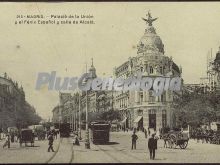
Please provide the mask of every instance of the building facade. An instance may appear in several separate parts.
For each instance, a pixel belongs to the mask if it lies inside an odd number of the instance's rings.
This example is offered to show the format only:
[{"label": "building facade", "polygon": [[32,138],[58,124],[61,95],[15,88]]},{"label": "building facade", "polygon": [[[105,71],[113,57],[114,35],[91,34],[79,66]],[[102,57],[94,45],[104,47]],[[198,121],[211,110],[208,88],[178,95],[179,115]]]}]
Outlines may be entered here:
[{"label": "building facade", "polygon": [[19,128],[24,126],[28,123],[28,119],[26,115],[26,110],[32,111],[30,112],[34,114],[36,113],[34,108],[29,105],[25,100],[25,94],[22,86],[19,87],[17,82],[14,81],[10,78],[8,76],[5,72],[4,76],[0,76],[0,128],[3,128],[4,130],[8,127],[17,127]]},{"label": "building facade", "polygon": [[[130,128],[134,127],[141,130],[149,128],[159,129],[166,126],[173,127],[173,110],[172,106],[173,96],[173,92],[169,90],[163,92],[161,96],[153,96],[153,91],[141,91],[137,91],[117,92],[115,96],[115,105],[116,109],[120,111],[123,119],[122,122],[124,128]],[[137,77],[138,72],[142,72],[142,77],[150,76],[151,77],[181,77],[181,68],[176,65],[173,61],[171,57],[165,56],[164,45],[161,39],[157,34],[155,28],[151,25],[156,19],[152,18],[150,13],[147,14],[148,18],[144,19],[147,24],[144,35],[141,38],[137,46],[137,55],[129,58],[126,62],[119,66],[114,69],[114,76],[117,78],[121,77],[125,79],[131,76]]]}]

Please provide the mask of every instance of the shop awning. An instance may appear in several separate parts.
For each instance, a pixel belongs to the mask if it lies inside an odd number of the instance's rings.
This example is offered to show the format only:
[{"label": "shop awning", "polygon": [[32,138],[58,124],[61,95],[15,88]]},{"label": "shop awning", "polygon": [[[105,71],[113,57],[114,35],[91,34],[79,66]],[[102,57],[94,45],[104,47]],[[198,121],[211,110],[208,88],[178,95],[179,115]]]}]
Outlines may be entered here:
[{"label": "shop awning", "polygon": [[144,116],[138,116],[134,121],[134,123],[138,123],[143,117]]},{"label": "shop awning", "polygon": [[127,119],[127,117],[125,117],[121,122],[121,123],[125,123]]}]

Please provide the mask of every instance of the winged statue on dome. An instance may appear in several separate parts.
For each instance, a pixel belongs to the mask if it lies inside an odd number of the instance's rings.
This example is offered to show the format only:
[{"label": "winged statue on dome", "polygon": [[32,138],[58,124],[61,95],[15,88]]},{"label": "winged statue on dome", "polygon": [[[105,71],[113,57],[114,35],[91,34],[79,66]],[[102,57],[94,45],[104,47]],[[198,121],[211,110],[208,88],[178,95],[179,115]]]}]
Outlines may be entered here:
[{"label": "winged statue on dome", "polygon": [[147,23],[148,23],[149,26],[152,26],[152,23],[159,18],[152,18],[151,14],[148,10],[148,14],[145,16],[149,17],[147,19],[143,18],[142,19]]}]

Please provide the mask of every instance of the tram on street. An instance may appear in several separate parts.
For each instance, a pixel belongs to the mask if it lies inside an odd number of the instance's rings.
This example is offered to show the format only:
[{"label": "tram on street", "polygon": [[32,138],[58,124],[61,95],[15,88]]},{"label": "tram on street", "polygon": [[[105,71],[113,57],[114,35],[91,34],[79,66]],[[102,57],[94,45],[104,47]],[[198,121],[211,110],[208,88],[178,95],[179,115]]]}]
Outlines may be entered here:
[{"label": "tram on street", "polygon": [[69,123],[60,123],[59,126],[60,137],[69,137],[70,135],[70,130],[71,132],[70,125]]},{"label": "tram on street", "polygon": [[108,143],[109,141],[109,136],[110,132],[111,124],[105,121],[94,121],[92,122],[91,122],[89,126],[90,127],[91,137],[91,141],[94,143],[92,144],[104,143]]}]

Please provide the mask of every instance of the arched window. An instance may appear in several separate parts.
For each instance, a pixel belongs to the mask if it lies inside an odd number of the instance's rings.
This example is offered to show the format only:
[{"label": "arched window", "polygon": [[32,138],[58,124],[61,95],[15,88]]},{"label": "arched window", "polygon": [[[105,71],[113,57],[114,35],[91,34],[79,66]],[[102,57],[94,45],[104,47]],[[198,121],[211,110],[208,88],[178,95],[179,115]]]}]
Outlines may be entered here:
[{"label": "arched window", "polygon": [[150,103],[155,102],[155,96],[153,96],[153,92],[151,91],[149,91],[149,101]]},{"label": "arched window", "polygon": [[140,68],[141,72],[143,72],[143,67]]},{"label": "arched window", "polygon": [[161,65],[160,69],[160,73],[163,74],[163,67]]},{"label": "arched window", "polygon": [[143,92],[140,92],[140,101],[142,104],[143,100]]},{"label": "arched window", "polygon": [[164,91],[161,96],[161,102],[166,102],[166,91]]}]

